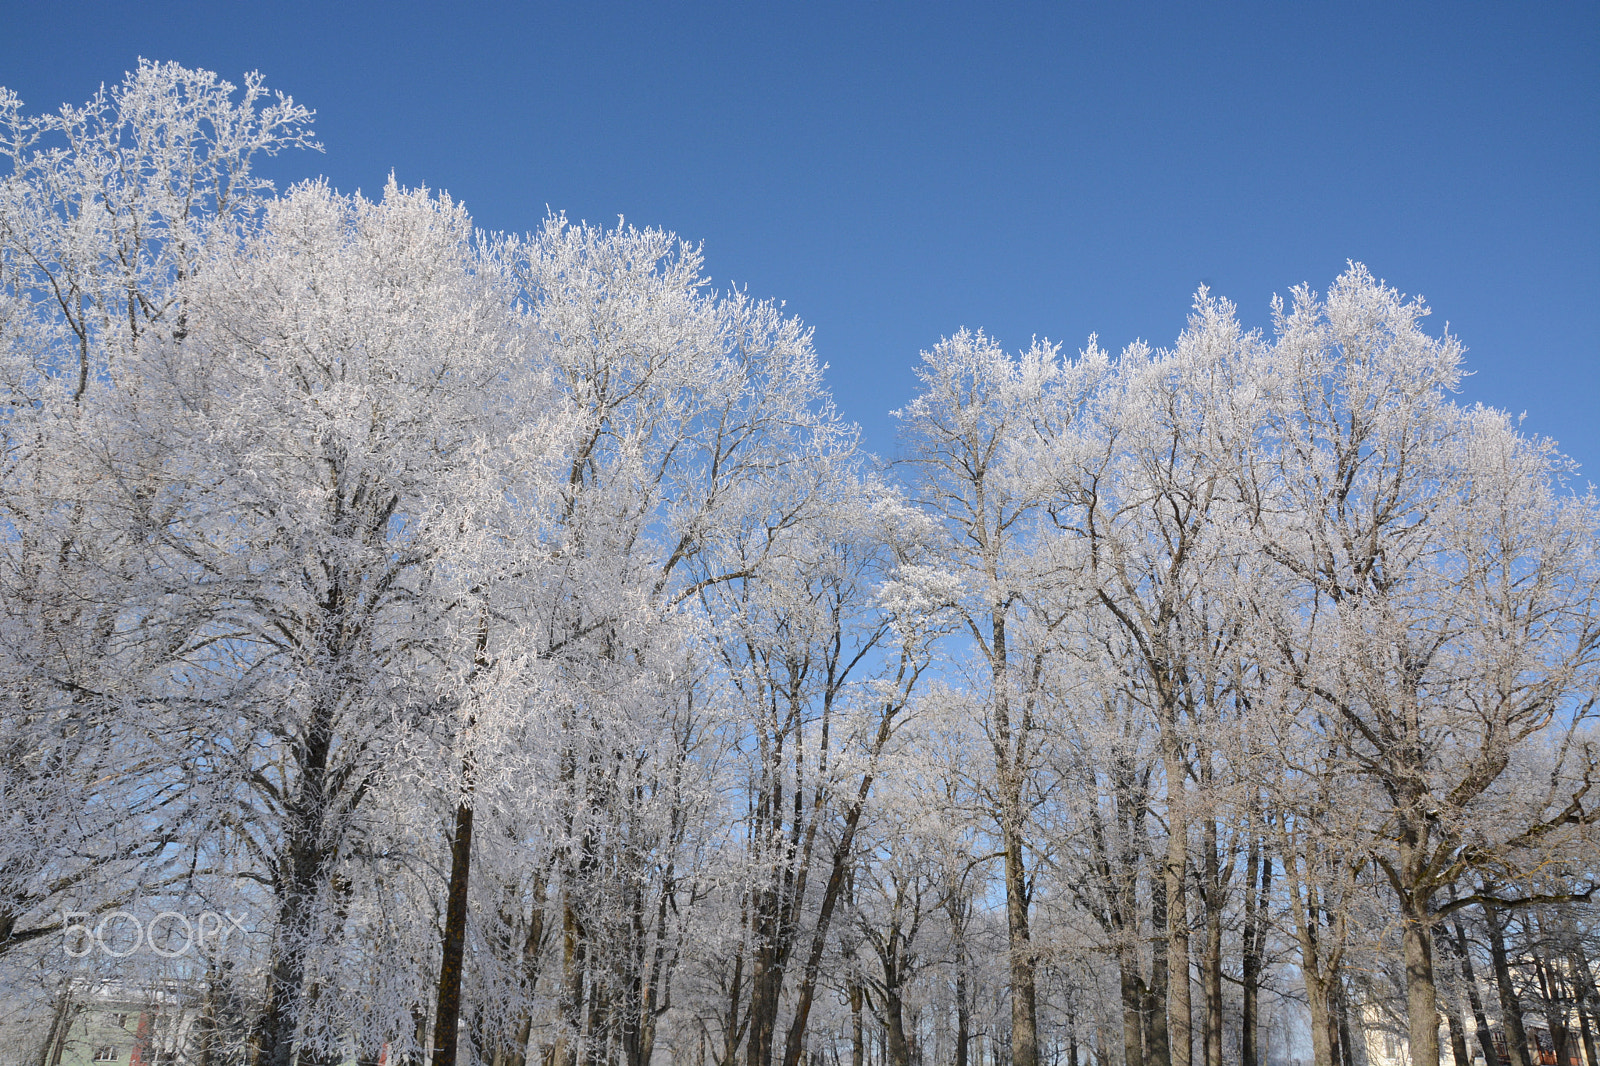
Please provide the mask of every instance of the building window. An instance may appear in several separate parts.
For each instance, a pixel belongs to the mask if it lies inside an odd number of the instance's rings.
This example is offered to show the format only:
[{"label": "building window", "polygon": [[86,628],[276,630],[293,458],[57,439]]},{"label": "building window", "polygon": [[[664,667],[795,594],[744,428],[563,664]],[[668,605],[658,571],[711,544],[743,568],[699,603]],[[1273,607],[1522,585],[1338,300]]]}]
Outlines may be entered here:
[{"label": "building window", "polygon": [[128,1014],[124,1013],[114,1013],[106,1016],[109,1023],[119,1028],[126,1028],[128,1019]]},{"label": "building window", "polygon": [[118,1053],[114,1046],[108,1045],[96,1047],[92,1056],[92,1061],[97,1062],[113,1062],[118,1060]]}]

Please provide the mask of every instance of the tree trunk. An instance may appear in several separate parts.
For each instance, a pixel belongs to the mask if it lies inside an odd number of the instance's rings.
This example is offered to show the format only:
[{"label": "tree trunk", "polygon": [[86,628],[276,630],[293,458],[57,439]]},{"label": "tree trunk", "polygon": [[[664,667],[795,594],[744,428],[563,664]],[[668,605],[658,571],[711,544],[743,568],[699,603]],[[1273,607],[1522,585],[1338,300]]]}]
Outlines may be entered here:
[{"label": "tree trunk", "polygon": [[[535,876],[533,887],[534,906],[521,947],[521,977],[530,994],[536,987],[541,967],[547,899],[547,883],[543,873]],[[504,1051],[502,1066],[526,1066],[527,1051],[532,1032],[532,1009],[524,1008],[519,1015],[510,1044]]]},{"label": "tree trunk", "polygon": [[[1240,1036],[1241,1066],[1260,1066],[1259,1033],[1259,1000],[1266,932],[1266,902],[1269,897],[1273,864],[1270,856],[1263,856],[1262,838],[1253,835],[1247,852],[1245,903],[1241,970],[1242,988],[1241,1031]],[[1258,874],[1260,887],[1257,894]]]},{"label": "tree trunk", "polygon": [[1308,969],[1302,971],[1311,1017],[1311,1031],[1314,1066],[1338,1066],[1335,1056],[1335,1030],[1330,1007],[1330,992],[1328,983]]},{"label": "tree trunk", "polygon": [[853,859],[854,838],[875,778],[877,760],[893,734],[894,718],[904,708],[904,703],[891,703],[883,707],[869,761],[869,768],[863,775],[845,817],[843,829],[832,853],[829,877],[820,899],[818,913],[809,953],[806,959],[785,1044],[783,1066],[799,1066],[807,1026],[821,972],[821,966],[828,942],[831,920]]},{"label": "tree trunk", "polygon": [[1584,1051],[1584,1061],[1587,1066],[1596,1066],[1596,1049],[1593,1030],[1590,1023],[1590,1012],[1579,1003],[1578,1014],[1582,1043]]},{"label": "tree trunk", "polygon": [[1222,1040],[1223,1018],[1222,963],[1223,883],[1218,845],[1218,828],[1215,818],[1207,818],[1204,829],[1204,877],[1206,888],[1206,942],[1203,954],[1203,979],[1205,1015],[1204,1042],[1206,1066],[1224,1066]]},{"label": "tree trunk", "polygon": [[1120,993],[1122,1011],[1124,1060],[1125,1066],[1144,1066],[1143,1025],[1142,1013],[1146,991],[1138,974],[1139,960],[1134,946],[1125,942],[1119,946],[1118,956]]},{"label": "tree trunk", "polygon": [[904,1027],[903,1008],[899,986],[886,986],[883,995],[884,1016],[886,1031],[887,1066],[909,1066],[910,1056]]},{"label": "tree trunk", "polygon": [[554,1048],[554,1066],[577,1066],[579,1045],[584,1028],[583,1022],[585,949],[581,926],[570,896],[575,886],[575,879],[569,878],[567,891],[563,900],[563,995],[561,999],[562,1027]]},{"label": "tree trunk", "polygon": [[1447,1019],[1449,1027],[1452,1052],[1455,1066],[1472,1066],[1471,1056],[1469,1051],[1465,1033],[1463,1015],[1458,1003],[1453,998],[1447,1002]]},{"label": "tree trunk", "polygon": [[266,1006],[256,1024],[253,1055],[259,1066],[292,1066],[295,1051],[294,1036],[299,1023],[305,982],[305,951],[318,889],[326,874],[325,842],[321,839],[327,810],[328,763],[333,739],[334,712],[331,701],[323,698],[314,705],[299,758],[300,780],[283,818],[286,829],[282,863],[273,887],[277,896],[277,939],[268,978]]},{"label": "tree trunk", "polygon": [[[1334,1020],[1330,1009],[1334,982],[1338,980],[1343,940],[1336,937],[1332,950],[1324,951],[1323,920],[1325,909],[1319,900],[1318,885],[1310,876],[1301,876],[1301,854],[1290,846],[1286,823],[1283,828],[1281,853],[1285,864],[1285,879],[1300,957],[1300,968],[1311,1017],[1312,1048],[1315,1066],[1336,1066],[1337,1037]],[[1304,866],[1309,870],[1313,863],[1308,859]]]},{"label": "tree trunk", "polygon": [[[1006,825],[1003,831],[1005,882],[1010,955],[1012,1038],[1012,1066],[1038,1066],[1037,1055],[1035,963],[1032,946],[1022,836],[1018,825]],[[1017,808],[1021,807],[1020,794],[1014,801]]]},{"label": "tree trunk", "polygon": [[[1399,837],[1398,874],[1395,884],[1400,896],[1402,928],[1402,951],[1406,972],[1407,1008],[1411,1066],[1440,1066],[1437,989],[1433,966],[1431,891],[1423,879],[1422,869],[1425,865],[1426,820],[1418,818],[1419,829],[1410,825],[1407,817],[1402,817]],[[1407,803],[1405,811],[1415,811],[1421,804],[1412,798]]]},{"label": "tree trunk", "polygon": [[[865,1054],[865,1045],[863,1021],[863,1010],[864,992],[859,982],[852,981],[849,986],[849,1001],[851,1016],[852,1054],[852,1066],[864,1066]],[[958,1066],[964,1066],[963,1062]]]},{"label": "tree trunk", "polygon": [[991,696],[993,700],[994,740],[999,787],[998,810],[1003,852],[1011,991],[1011,1066],[1038,1066],[1037,1053],[1035,963],[1031,940],[1024,846],[1023,757],[1027,741],[1019,726],[1015,737],[1010,719],[1008,652],[1005,617],[1009,608],[1001,602],[991,608]]},{"label": "tree trunk", "polygon": [[[670,1005],[672,971],[681,940],[668,951],[667,920],[670,905],[674,897],[672,889],[676,868],[674,863],[668,863],[665,882],[658,900],[650,936],[654,943],[649,953],[650,962],[643,990],[638,994],[636,1030],[629,1044],[629,1066],[649,1066],[653,1056],[658,1019]],[[641,951],[646,946],[641,932]]]},{"label": "tree trunk", "polygon": [[1339,1060],[1342,1066],[1356,1066],[1355,1048],[1350,1027],[1347,990],[1341,977],[1339,982],[1335,1007],[1338,1040]]},{"label": "tree trunk", "polygon": [[729,981],[727,1000],[727,1015],[724,1030],[724,1049],[717,1066],[733,1066],[736,1060],[738,1046],[743,1033],[742,1027],[738,1023],[740,1011],[739,1006],[742,998],[744,954],[741,950],[735,957],[733,971]]},{"label": "tree trunk", "polygon": [[1177,750],[1177,742],[1166,728],[1162,741],[1168,796],[1169,835],[1164,870],[1167,906],[1166,938],[1168,945],[1168,969],[1169,975],[1167,1019],[1168,1049],[1171,1066],[1191,1066],[1193,1049],[1191,992],[1189,966],[1189,925],[1187,902],[1187,817],[1185,808],[1185,768]]},{"label": "tree trunk", "polygon": [[41,1048],[39,1062],[40,1066],[59,1066],[75,1011],[69,985],[60,992],[53,1015],[51,1027]]},{"label": "tree trunk", "polygon": [[1600,1061],[1597,1057],[1595,1035],[1590,1020],[1595,1017],[1595,989],[1588,965],[1574,933],[1569,940],[1569,958],[1574,978],[1574,993],[1587,1066],[1600,1066]]},{"label": "tree trunk", "polygon": [[1411,1059],[1412,1066],[1439,1066],[1440,1052],[1438,1037],[1437,994],[1433,972],[1431,931],[1420,901],[1414,895],[1403,916],[1402,940],[1407,979],[1407,1001]]},{"label": "tree trunk", "polygon": [[461,984],[463,967],[474,809],[464,797],[457,807],[451,847],[451,863],[442,946],[442,956],[438,987],[432,1066],[453,1066],[457,1063]]},{"label": "tree trunk", "polygon": [[1557,1062],[1565,1066],[1570,1054],[1570,1040],[1562,1010],[1558,1002],[1559,993],[1555,983],[1555,976],[1539,951],[1530,951],[1542,995],[1546,1023]]},{"label": "tree trunk", "polygon": [[[957,968],[955,988],[957,1020],[957,1028],[955,1042],[955,1066],[969,1066],[970,1014],[967,963],[964,943],[958,942]],[[853,999],[852,1008],[855,1014],[855,1026],[859,1029],[859,1006]],[[852,985],[853,995],[859,996],[859,988]],[[860,1066],[859,1061],[852,1066]]]},{"label": "tree trunk", "polygon": [[1482,1002],[1469,949],[1469,943],[1462,923],[1457,919],[1453,924],[1455,937],[1453,943],[1458,959],[1467,993],[1469,1005],[1472,1011],[1478,1042],[1487,1066],[1498,1066],[1498,1054],[1494,1046],[1492,1034]]},{"label": "tree trunk", "polygon": [[[1121,840],[1120,853],[1113,857],[1096,821],[1099,858],[1098,870],[1110,903],[1108,918],[1117,947],[1123,1031],[1121,1038],[1125,1066],[1145,1066],[1148,1024],[1145,1018],[1149,994],[1143,975],[1140,949],[1139,878],[1144,867],[1144,841],[1148,802],[1138,782],[1138,773],[1131,759],[1118,757],[1113,773],[1116,816]],[[1076,1047],[1077,1027],[1072,1030]]]},{"label": "tree trunk", "polygon": [[1145,1032],[1146,1066],[1170,1066],[1170,1053],[1167,1017],[1169,974],[1166,930],[1167,918],[1166,879],[1164,875],[1151,877],[1151,925],[1156,934],[1152,938],[1152,969],[1146,1004],[1143,1013]]},{"label": "tree trunk", "polygon": [[1486,903],[1483,907],[1488,928],[1492,962],[1498,988],[1502,1012],[1502,1019],[1511,1066],[1530,1066],[1528,1041],[1522,1020],[1522,1009],[1512,981],[1504,939],[1504,933],[1498,908]]},{"label": "tree trunk", "polygon": [[752,911],[754,949],[751,958],[749,1022],[749,1032],[746,1057],[747,1066],[770,1066],[778,1007],[779,987],[782,977],[779,938],[779,903],[776,891],[765,885],[756,892],[756,901]]}]

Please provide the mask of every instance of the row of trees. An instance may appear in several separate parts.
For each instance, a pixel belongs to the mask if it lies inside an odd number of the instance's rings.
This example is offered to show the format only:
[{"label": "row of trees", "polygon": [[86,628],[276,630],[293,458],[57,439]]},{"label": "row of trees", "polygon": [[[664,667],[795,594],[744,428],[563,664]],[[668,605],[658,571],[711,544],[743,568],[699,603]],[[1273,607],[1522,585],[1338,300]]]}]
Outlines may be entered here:
[{"label": "row of trees", "polygon": [[[0,989],[45,1017],[40,1066],[58,1063],[75,1004],[146,981],[186,1000],[197,1054],[215,1063],[449,1062],[717,1066],[819,1063],[1263,1063],[1309,1042],[1318,1065],[1357,1061],[1360,1033],[1399,1024],[1418,1063],[1439,1061],[1442,1017],[1460,1064],[1499,1027],[1525,1058],[1524,1013],[1541,1009],[1555,1039],[1594,1057],[1590,717],[1600,660],[1599,509],[1550,444],[1522,436],[1502,412],[1453,403],[1462,349],[1421,329],[1425,311],[1354,266],[1323,296],[1298,288],[1265,338],[1205,291],[1171,349],[1005,352],[983,333],[960,332],[924,353],[897,463],[880,468],[831,406],[808,330],[772,303],[709,288],[698,250],[663,232],[548,221],[530,236],[483,234],[448,196],[390,186],[378,202],[306,182],[274,197],[251,160],[312,143],[309,113],[286,98],[170,64],[143,63],[119,88],[42,118],[0,92],[6,173],[0,201]],[[247,916],[235,937],[177,941],[172,917],[127,954],[105,938],[157,914]]]}]

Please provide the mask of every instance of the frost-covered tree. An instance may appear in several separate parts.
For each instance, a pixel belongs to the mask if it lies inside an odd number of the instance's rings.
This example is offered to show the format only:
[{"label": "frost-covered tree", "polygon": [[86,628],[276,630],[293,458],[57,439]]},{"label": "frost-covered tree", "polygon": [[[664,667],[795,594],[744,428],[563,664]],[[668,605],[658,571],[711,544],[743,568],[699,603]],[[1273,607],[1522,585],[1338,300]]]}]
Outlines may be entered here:
[{"label": "frost-covered tree", "polygon": [[[1522,852],[1543,855],[1592,821],[1585,802],[1595,763],[1576,730],[1595,699],[1600,636],[1595,500],[1562,488],[1563,466],[1550,446],[1522,437],[1499,411],[1462,408],[1447,397],[1459,379],[1460,345],[1452,338],[1429,338],[1419,327],[1424,310],[1354,266],[1320,299],[1304,288],[1277,315],[1277,338],[1262,401],[1269,411],[1271,455],[1255,472],[1259,550],[1290,586],[1288,598],[1266,606],[1269,663],[1314,701],[1318,719],[1330,721],[1340,765],[1366,782],[1364,843],[1401,905],[1412,1061],[1433,1064],[1439,1059],[1433,937],[1445,887],[1475,869],[1522,883],[1536,867]],[[1543,757],[1535,748],[1548,737],[1562,738]]]},{"label": "frost-covered tree", "polygon": [[164,453],[152,480],[151,552],[171,575],[173,608],[202,619],[181,651],[185,669],[173,678],[198,705],[216,709],[193,724],[221,801],[246,808],[230,820],[238,845],[256,857],[274,899],[272,958],[257,1047],[265,1062],[287,1064],[296,1039],[319,1047],[343,1036],[339,1011],[313,1018],[321,986],[338,984],[342,927],[376,886],[361,865],[366,799],[401,759],[446,737],[463,642],[472,640],[477,603],[458,578],[472,570],[451,558],[475,501],[469,490],[477,451],[505,443],[494,420],[520,382],[506,371],[526,362],[527,335],[511,308],[509,278],[476,250],[466,213],[446,199],[390,187],[377,203],[308,184],[271,205],[259,234],[214,256],[194,280],[187,336],[144,353],[151,385],[129,406]]},{"label": "frost-covered tree", "polygon": [[258,217],[270,186],[251,172],[253,157],[309,145],[310,113],[284,96],[269,97],[256,74],[240,90],[210,73],[143,61],[117,87],[50,114],[28,115],[14,93],[0,94],[0,387],[0,686],[9,694],[0,708],[0,788],[4,841],[0,848],[0,953],[59,931],[66,910],[100,911],[162,887],[195,798],[181,789],[186,717],[194,707],[158,680],[174,668],[193,621],[162,608],[169,580],[146,551],[154,491],[150,453],[125,403],[144,387],[144,347],[183,336],[189,284],[211,248],[236,240]]},{"label": "frost-covered tree", "polygon": [[1014,358],[986,336],[963,331],[923,353],[918,375],[923,391],[900,412],[910,496],[942,531],[929,560],[935,583],[984,666],[972,700],[992,747],[993,772],[978,779],[991,811],[1003,863],[1007,921],[1010,937],[1012,1059],[1015,1066],[1037,1066],[1039,1056],[1035,976],[1037,961],[1030,924],[1032,849],[1028,831],[1039,796],[1046,717],[1040,681],[1057,632],[1076,606],[1070,593],[1079,578],[1072,559],[1059,557],[1038,534],[1050,499],[1047,483],[1032,473],[1038,444],[1069,429],[1104,369],[1104,360],[1096,350],[1074,363],[1063,360],[1056,346],[1040,343]]},{"label": "frost-covered tree", "polygon": [[[241,91],[202,71],[144,62],[119,86],[43,118],[0,91],[0,992],[44,1006],[47,1066],[84,989],[164,977],[193,992],[203,1061],[322,1066],[341,1061],[569,1066],[794,1066],[848,1053],[854,1065],[1119,1060],[1130,1066],[1262,1061],[1262,1001],[1309,1014],[1317,1066],[1352,1061],[1367,1026],[1410,1033],[1412,1060],[1434,1066],[1441,1005],[1458,1061],[1490,1032],[1536,1016],[1565,1049],[1594,1045],[1592,735],[1600,656],[1600,509],[1549,444],[1525,438],[1502,413],[1453,402],[1461,348],[1421,331],[1423,310],[1353,266],[1323,298],[1301,288],[1264,339],[1204,291],[1171,349],[1006,352],[966,330],[923,352],[895,481],[874,473],[829,399],[810,333],[778,304],[710,287],[700,250],[660,230],[547,221],[530,236],[484,235],[448,196],[389,186],[377,201],[310,182],[273,196],[251,160],[309,142],[309,113],[248,77]],[[168,965],[76,961],[78,919],[144,905],[225,907],[250,919],[231,946]]]}]

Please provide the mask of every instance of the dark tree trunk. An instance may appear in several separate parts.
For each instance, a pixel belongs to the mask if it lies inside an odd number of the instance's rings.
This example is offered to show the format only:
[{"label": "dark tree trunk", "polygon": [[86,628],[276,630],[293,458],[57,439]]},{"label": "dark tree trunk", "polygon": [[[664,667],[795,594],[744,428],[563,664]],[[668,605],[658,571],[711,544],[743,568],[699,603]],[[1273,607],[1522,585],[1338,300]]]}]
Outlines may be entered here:
[{"label": "dark tree trunk", "polygon": [[[958,945],[957,968],[955,989],[957,1017],[957,1028],[955,1042],[955,1066],[969,1066],[970,1013],[967,965],[964,947]],[[859,1010],[852,1001],[852,1009],[856,1011],[856,1021],[859,1026]]]},{"label": "dark tree trunk", "polygon": [[744,956],[742,951],[735,956],[733,971],[729,981],[727,1000],[727,1013],[724,1028],[724,1048],[717,1066],[733,1066],[736,1059],[738,1046],[743,1035],[744,1026],[739,1023],[741,1001],[743,993],[743,978]]},{"label": "dark tree trunk", "polygon": [[1170,726],[1163,725],[1163,763],[1167,781],[1169,833],[1163,873],[1166,884],[1166,929],[1168,974],[1167,1003],[1167,1050],[1172,1066],[1191,1066],[1193,1059],[1193,1021],[1190,979],[1190,944],[1187,885],[1188,825],[1184,802],[1186,768]]},{"label": "dark tree trunk", "polygon": [[52,1018],[51,1026],[46,1039],[40,1048],[39,1066],[59,1066],[73,1018],[76,1012],[72,1000],[70,988],[65,988],[58,996]]},{"label": "dark tree trunk", "polygon": [[[1038,1066],[1036,989],[1035,982],[1036,962],[1033,954],[1023,839],[1020,825],[1008,824],[1002,827],[1007,922],[1009,941],[1009,969],[1011,981],[1012,1066]],[[1019,817],[1021,803],[1019,795],[1014,805],[1019,809],[1011,817]]]},{"label": "dark tree trunk", "polygon": [[860,982],[851,982],[848,991],[851,1017],[852,1051],[852,1066],[865,1066],[865,1037],[863,1021],[864,992]]},{"label": "dark tree trunk", "polygon": [[1337,1030],[1340,1066],[1355,1066],[1355,1051],[1350,1029],[1347,992],[1341,979],[1338,983],[1339,990],[1334,1012],[1337,1020]]},{"label": "dark tree trunk", "polygon": [[[829,877],[820,898],[818,915],[797,993],[793,1014],[785,1043],[783,1066],[799,1066],[810,1013],[821,976],[822,961],[827,948],[831,921],[853,860],[854,838],[875,778],[875,769],[870,769],[863,774],[846,814],[841,833],[832,853]],[[868,764],[873,766],[894,733],[894,718],[904,707],[904,703],[891,703],[883,707]]]},{"label": "dark tree trunk", "polygon": [[904,1025],[903,1003],[898,985],[885,987],[882,997],[886,1034],[887,1066],[909,1066],[910,1056]]},{"label": "dark tree trunk", "polygon": [[575,907],[570,897],[563,900],[563,968],[564,994],[562,998],[563,1031],[557,1042],[554,1066],[577,1066],[579,1042],[584,1031],[584,1005],[586,954],[586,943]]},{"label": "dark tree trunk", "polygon": [[752,952],[750,981],[749,1030],[746,1058],[747,1066],[770,1066],[774,1031],[776,1023],[782,968],[787,956],[786,945],[780,944],[778,890],[764,885],[757,893],[756,903],[753,908],[755,948]]},{"label": "dark tree trunk", "polygon": [[1223,1066],[1223,1031],[1222,948],[1224,888],[1217,821],[1209,817],[1204,824],[1203,859],[1204,868],[1202,874],[1205,886],[1206,938],[1203,956],[1204,1029],[1203,1038],[1206,1066]]},{"label": "dark tree trunk", "polygon": [[1487,1066],[1498,1066],[1498,1054],[1494,1046],[1492,1033],[1481,998],[1470,953],[1470,945],[1462,922],[1458,919],[1453,922],[1454,937],[1453,946],[1456,952],[1474,1021],[1477,1038]]},{"label": "dark tree trunk", "polygon": [[[536,987],[540,970],[540,963],[545,937],[547,884],[543,874],[536,876],[533,887],[533,908],[521,946],[521,977],[530,994]],[[509,1046],[504,1049],[500,1066],[526,1066],[527,1051],[532,1033],[532,1011],[526,1007],[521,1013],[515,1026]],[[517,919],[508,919],[509,924]]]},{"label": "dark tree trunk", "polygon": [[1558,1063],[1566,1066],[1571,1053],[1571,1041],[1565,1018],[1565,1009],[1560,1002],[1562,998],[1557,975],[1547,959],[1543,940],[1541,936],[1538,949],[1530,946],[1530,951],[1541,990],[1547,1027]]},{"label": "dark tree trunk", "polygon": [[1514,986],[1507,955],[1502,918],[1497,908],[1490,904],[1483,904],[1489,935],[1492,964],[1499,992],[1504,1030],[1511,1066],[1530,1066],[1528,1041],[1522,1020],[1522,1008]]},{"label": "dark tree trunk", "polygon": [[313,706],[304,744],[298,753],[300,778],[285,815],[285,842],[281,864],[274,877],[277,940],[268,976],[266,1005],[257,1022],[252,1058],[261,1066],[293,1066],[294,1038],[304,997],[306,945],[311,935],[312,913],[318,890],[327,873],[323,830],[327,812],[330,753],[333,739],[334,709],[326,698]]},{"label": "dark tree trunk", "polygon": [[1473,1066],[1465,1035],[1463,1017],[1458,1005],[1452,997],[1447,1006],[1447,1015],[1453,1059],[1456,1066]]},{"label": "dark tree trunk", "polygon": [[1171,1066],[1167,1020],[1169,973],[1166,935],[1167,912],[1166,879],[1158,874],[1151,878],[1151,923],[1155,934],[1152,938],[1152,965],[1147,1006],[1143,1013],[1146,1028],[1144,1042],[1147,1066]]},{"label": "dark tree trunk", "polygon": [[435,1019],[432,1066],[454,1066],[457,1062],[462,980],[473,825],[473,807],[464,799],[457,806],[451,845],[451,867],[448,886]]},{"label": "dark tree trunk", "polygon": [[1138,972],[1139,959],[1133,946],[1125,943],[1119,949],[1119,981],[1121,998],[1123,1041],[1123,1054],[1125,1066],[1144,1066],[1143,1028],[1143,1013],[1146,990]]},{"label": "dark tree trunk", "polygon": [[[1241,969],[1242,985],[1242,1000],[1240,1041],[1242,1066],[1260,1066],[1259,1033],[1259,1000],[1267,924],[1266,902],[1270,897],[1273,863],[1270,856],[1263,854],[1262,838],[1253,835],[1247,855],[1246,886]],[[1259,875],[1259,895],[1256,887]]]},{"label": "dark tree trunk", "polygon": [[[1471,1057],[1468,1045],[1463,1012],[1461,1008],[1461,996],[1457,994],[1447,994],[1445,1001],[1445,1010],[1450,1036],[1452,1054],[1455,1066],[1472,1066]],[[1438,939],[1443,939],[1448,946],[1449,942],[1448,932],[1441,932]]]},{"label": "dark tree trunk", "polygon": [[1574,993],[1587,1066],[1600,1066],[1600,1059],[1597,1059],[1596,1036],[1591,1023],[1595,1017],[1596,991],[1588,964],[1574,933],[1569,940],[1569,958],[1573,973]]}]

